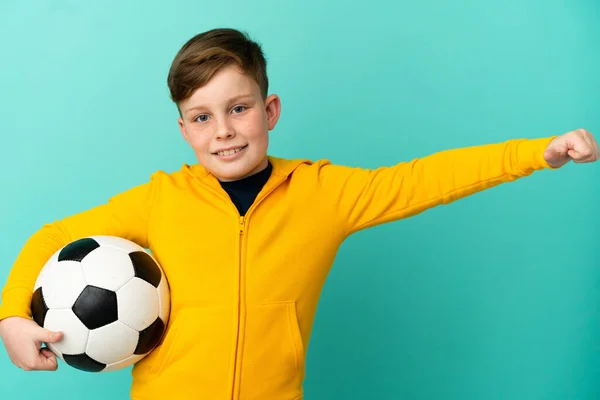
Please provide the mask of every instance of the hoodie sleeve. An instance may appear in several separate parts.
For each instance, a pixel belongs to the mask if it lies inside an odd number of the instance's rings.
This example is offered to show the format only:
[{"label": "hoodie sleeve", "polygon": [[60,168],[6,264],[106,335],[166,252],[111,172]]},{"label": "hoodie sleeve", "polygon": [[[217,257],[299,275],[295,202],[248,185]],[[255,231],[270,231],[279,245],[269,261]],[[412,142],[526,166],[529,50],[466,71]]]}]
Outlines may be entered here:
[{"label": "hoodie sleeve", "polygon": [[28,238],[17,257],[2,292],[2,301],[0,305],[0,320],[12,316],[18,316],[27,318],[31,317],[30,302],[34,284],[43,266],[54,253],[67,244],[79,238],[94,235],[109,235],[122,237],[147,248],[147,241],[150,215],[156,183],[154,177],[147,183],[134,187],[111,198],[106,203],[43,226]]},{"label": "hoodie sleeve", "polygon": [[449,203],[483,190],[530,175],[536,170],[553,169],[543,158],[543,153],[553,137],[537,139],[515,139],[500,143],[454,149],[440,152],[421,158],[387,167],[372,169],[353,168],[325,163],[321,165],[319,173],[320,188],[331,208],[331,213],[348,235],[369,227],[413,216],[433,207]]}]

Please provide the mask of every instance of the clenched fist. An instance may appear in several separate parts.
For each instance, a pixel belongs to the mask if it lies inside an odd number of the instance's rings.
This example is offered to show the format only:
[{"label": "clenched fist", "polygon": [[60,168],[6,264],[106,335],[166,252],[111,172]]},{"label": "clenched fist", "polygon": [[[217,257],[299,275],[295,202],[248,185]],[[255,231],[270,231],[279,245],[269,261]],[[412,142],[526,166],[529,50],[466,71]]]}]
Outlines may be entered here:
[{"label": "clenched fist", "polygon": [[557,168],[562,166],[571,161],[578,163],[596,162],[599,158],[599,151],[598,144],[591,133],[584,129],[578,129],[564,134],[553,139],[544,152],[544,158],[551,167]]}]

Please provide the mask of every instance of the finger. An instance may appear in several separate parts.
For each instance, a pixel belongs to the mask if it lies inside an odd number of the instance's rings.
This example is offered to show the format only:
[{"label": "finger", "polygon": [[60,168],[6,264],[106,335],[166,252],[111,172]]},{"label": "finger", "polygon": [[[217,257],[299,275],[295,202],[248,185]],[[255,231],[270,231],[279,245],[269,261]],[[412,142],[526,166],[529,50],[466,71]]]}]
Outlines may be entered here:
[{"label": "finger", "polygon": [[40,352],[44,357],[49,358],[55,358],[56,356],[49,348],[45,348],[45,347],[41,349]]},{"label": "finger", "polygon": [[580,136],[581,141],[585,143],[587,145],[591,147],[589,148],[594,148],[594,142],[592,137],[588,132],[584,130]]},{"label": "finger", "polygon": [[568,154],[569,157],[575,161],[578,161],[580,157],[580,155],[578,151],[574,149],[570,149],[567,154]]},{"label": "finger", "polygon": [[584,136],[585,141],[587,142],[591,149],[592,153],[590,157],[590,161],[594,161],[598,159],[599,154],[599,150],[598,143],[590,132],[586,131],[586,133]]},{"label": "finger", "polygon": [[575,150],[569,150],[568,156],[575,162],[578,163],[583,163],[587,162],[592,161],[595,159],[593,152],[589,149],[579,151]]},{"label": "finger", "polygon": [[56,357],[52,357],[47,354],[43,354],[40,352],[34,357],[29,361],[14,364],[25,371],[53,371],[57,369],[58,365]]},{"label": "finger", "polygon": [[576,138],[577,138],[572,147],[578,151],[579,155],[579,162],[583,162],[596,161],[598,158],[599,149],[598,148],[598,144],[591,133],[584,129],[579,129],[575,131],[577,135]]},{"label": "finger", "polygon": [[[35,369],[45,371],[55,371],[58,367],[57,361],[55,355],[46,349],[42,349],[46,351],[41,351],[37,359],[37,365]],[[50,352],[52,355],[49,355],[45,352]]]},{"label": "finger", "polygon": [[598,145],[594,139],[591,133],[586,131],[585,136],[584,134],[585,151],[582,151],[585,161],[586,162],[590,162],[598,160]]},{"label": "finger", "polygon": [[57,342],[61,340],[63,336],[63,332],[55,332],[45,329],[41,328],[38,332],[39,332],[36,338],[38,341],[48,343],[53,343]]},{"label": "finger", "polygon": [[[46,370],[56,368],[52,365],[57,363],[53,362],[47,354],[42,354],[42,352],[39,345],[34,342],[31,342],[28,347],[28,351],[23,353],[18,363],[16,363],[17,366],[25,371],[29,371]],[[47,350],[46,347],[42,349]]]}]

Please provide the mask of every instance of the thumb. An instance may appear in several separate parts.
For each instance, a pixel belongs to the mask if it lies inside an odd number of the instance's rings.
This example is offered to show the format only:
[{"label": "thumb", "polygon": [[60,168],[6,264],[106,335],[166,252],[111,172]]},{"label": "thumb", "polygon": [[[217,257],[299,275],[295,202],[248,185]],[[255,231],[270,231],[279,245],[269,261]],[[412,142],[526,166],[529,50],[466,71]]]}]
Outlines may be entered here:
[{"label": "thumb", "polygon": [[567,153],[569,157],[574,158],[578,158],[576,157],[580,154],[577,150],[573,149],[569,149]]},{"label": "thumb", "polygon": [[41,328],[38,335],[37,339],[41,342],[49,343],[53,343],[57,342],[61,340],[63,336],[63,332],[55,332],[47,329]]}]

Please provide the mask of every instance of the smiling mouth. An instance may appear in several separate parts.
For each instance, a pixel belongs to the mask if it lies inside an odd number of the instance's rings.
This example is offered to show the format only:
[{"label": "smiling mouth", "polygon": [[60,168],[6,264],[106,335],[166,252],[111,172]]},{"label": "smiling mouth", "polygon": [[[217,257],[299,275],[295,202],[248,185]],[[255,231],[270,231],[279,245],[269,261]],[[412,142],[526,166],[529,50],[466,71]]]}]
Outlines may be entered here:
[{"label": "smiling mouth", "polygon": [[247,147],[249,145],[245,145],[240,147],[232,149],[220,151],[212,154],[222,156],[227,156],[235,154],[241,151]]}]

